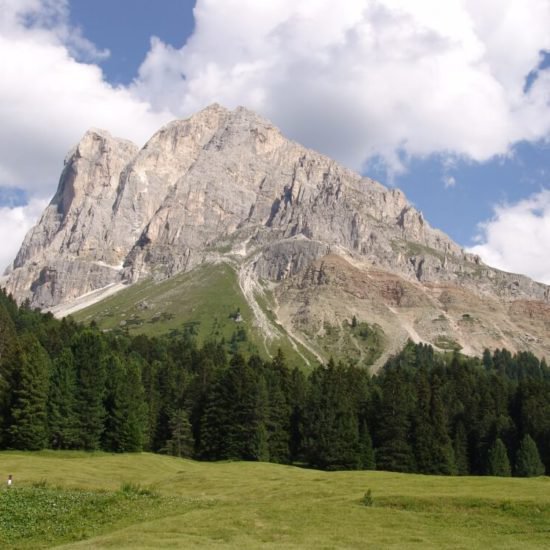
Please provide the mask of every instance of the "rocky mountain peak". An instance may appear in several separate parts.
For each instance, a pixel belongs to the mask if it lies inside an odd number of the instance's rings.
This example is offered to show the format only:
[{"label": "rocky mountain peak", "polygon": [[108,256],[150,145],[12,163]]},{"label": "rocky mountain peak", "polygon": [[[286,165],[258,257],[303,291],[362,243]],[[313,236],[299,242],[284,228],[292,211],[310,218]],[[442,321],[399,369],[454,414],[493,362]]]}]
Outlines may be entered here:
[{"label": "rocky mountain peak", "polygon": [[[37,225],[28,233],[6,281],[6,287],[20,300],[29,298],[34,306],[49,308],[73,301],[84,294],[135,282],[146,277],[164,279],[204,263],[226,261],[282,288],[302,288],[290,282],[308,272],[325,256],[346,258],[346,263],[332,264],[335,271],[345,265],[359,266],[366,273],[370,268],[404,280],[403,288],[425,289],[446,286],[462,289],[482,300],[533,301],[548,304],[549,287],[489,268],[429,224],[398,189],[389,189],[344,167],[329,158],[285,138],[275,126],[252,111],[240,107],[232,111],[214,103],[186,120],[176,120],[164,126],[140,149],[128,141],[112,137],[107,131],[90,129],[67,157],[56,194]],[[400,295],[393,282],[381,295]],[[397,307],[388,301],[384,308]]]}]

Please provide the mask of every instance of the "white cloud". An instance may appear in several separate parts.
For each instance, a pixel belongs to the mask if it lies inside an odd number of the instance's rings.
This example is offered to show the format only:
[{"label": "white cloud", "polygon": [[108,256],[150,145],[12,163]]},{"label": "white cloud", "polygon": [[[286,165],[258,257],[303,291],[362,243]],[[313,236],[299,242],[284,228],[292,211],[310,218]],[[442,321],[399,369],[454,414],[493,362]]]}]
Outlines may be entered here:
[{"label": "white cloud", "polygon": [[[524,93],[525,76],[537,66],[541,50],[550,50],[550,0],[416,0],[349,0],[339,3],[329,0],[198,0],[195,8],[196,30],[182,49],[173,48],[154,38],[134,84],[127,87],[112,87],[94,62],[109,54],[99,50],[68,22],[69,0],[0,0],[0,185],[24,188],[31,198],[52,196],[65,154],[90,126],[102,127],[119,136],[142,143],[167,119],[189,115],[215,100],[230,107],[245,105],[272,119],[289,136],[359,169],[374,158],[383,159],[397,172],[407,158],[432,154],[481,161],[507,152],[516,141],[548,139],[550,128],[550,70],[541,70],[528,93]],[[14,250],[19,233],[0,228],[0,235]],[[27,227],[20,210],[11,217]]]},{"label": "white cloud", "polygon": [[137,98],[127,89],[113,87],[106,82],[99,67],[92,63],[108,55],[108,51],[100,51],[84,37],[80,29],[71,27],[68,22],[68,4],[66,0],[0,0],[0,186],[22,188],[31,199],[27,206],[10,209],[6,207],[0,208],[1,268],[12,260],[26,232],[38,216],[39,205],[45,205],[44,198],[53,194],[67,152],[91,126],[103,127],[115,134],[142,143],[163,123],[172,118],[172,114],[162,110],[156,112],[147,102]]},{"label": "white cloud", "polygon": [[2,247],[0,247],[0,276],[16,256],[19,246],[28,230],[36,223],[47,204],[48,201],[41,199],[33,199],[26,205],[13,208],[7,207],[0,207],[0,235],[2,239]]},{"label": "white cloud", "polygon": [[214,101],[231,106],[243,104],[264,113],[292,137],[359,169],[369,158],[382,155],[397,171],[401,168],[399,158],[437,153],[462,156],[482,162],[496,155],[506,154],[515,141],[547,139],[550,129],[550,70],[542,71],[528,93],[524,93],[525,76],[537,66],[541,50],[550,49],[550,2],[546,0],[417,0],[351,0],[339,4],[329,0],[280,0],[276,2],[258,2],[251,0],[198,0],[195,10],[196,32],[184,47],[176,50],[155,39],[134,86],[134,93],[154,104],[185,116]]},{"label": "white cloud", "polygon": [[455,177],[451,175],[445,174],[442,179],[443,179],[444,187],[446,188],[450,188],[455,186],[456,184],[456,179]]},{"label": "white cloud", "polygon": [[524,273],[536,280],[550,284],[550,255],[549,251],[550,235],[550,190],[544,190],[526,199],[522,200],[514,204],[506,204],[495,207],[495,216],[490,220],[480,224],[479,244],[471,248],[470,252],[477,254],[488,264],[506,271],[518,273]]},{"label": "white cloud", "polygon": [[91,126],[104,127],[114,134],[143,143],[164,122],[174,116],[166,112],[155,112],[147,102],[136,98],[126,89],[113,87],[106,82],[98,65],[76,61],[76,57],[95,58],[102,55],[93,45],[83,38],[81,32],[67,25],[65,0],[1,0],[0,7],[0,186],[19,186],[34,195],[47,196],[53,194],[65,154]]}]

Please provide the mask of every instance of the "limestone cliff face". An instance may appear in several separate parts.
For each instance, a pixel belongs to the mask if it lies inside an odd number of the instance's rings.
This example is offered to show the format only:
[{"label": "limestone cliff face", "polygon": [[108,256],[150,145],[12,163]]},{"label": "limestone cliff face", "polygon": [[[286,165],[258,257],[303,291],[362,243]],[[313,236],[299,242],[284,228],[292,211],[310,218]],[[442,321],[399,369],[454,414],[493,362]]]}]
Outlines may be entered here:
[{"label": "limestone cliff face", "polygon": [[89,131],[67,158],[57,192],[37,225],[29,232],[8,274],[6,288],[20,300],[28,298],[34,306],[48,308],[71,301],[84,294],[120,282],[130,284],[144,277],[166,278],[207,261],[219,261],[224,255],[239,259],[256,277],[280,284],[303,276],[321,258],[335,255],[424,287],[448,285],[462,289],[482,300],[550,302],[549,288],[522,276],[508,274],[489,268],[430,225],[398,189],[389,189],[285,138],[272,124],[242,107],[232,111],[215,104],[188,119],[172,122],[155,134],[141,150],[127,141],[117,139],[102,131]]}]

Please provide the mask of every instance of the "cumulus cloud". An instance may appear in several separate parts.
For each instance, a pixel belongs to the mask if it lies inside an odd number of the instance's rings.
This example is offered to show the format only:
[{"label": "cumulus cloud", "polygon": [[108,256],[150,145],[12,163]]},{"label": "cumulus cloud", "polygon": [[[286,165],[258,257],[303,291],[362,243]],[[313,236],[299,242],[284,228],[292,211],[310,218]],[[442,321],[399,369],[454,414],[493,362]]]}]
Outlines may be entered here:
[{"label": "cumulus cloud", "polygon": [[182,49],[171,48],[155,38],[133,88],[135,94],[159,108],[168,107],[174,112],[185,116],[214,101],[231,106],[244,104],[268,116],[289,135],[358,169],[371,159],[382,157],[395,170],[401,170],[403,159],[436,153],[462,156],[478,162],[507,153],[516,141],[547,139],[550,129],[550,71],[542,70],[526,92],[525,77],[538,66],[541,51],[550,49],[550,3],[546,0],[449,0],[440,3],[433,0],[351,0],[336,5],[332,0],[280,0],[276,2],[257,2],[253,0],[198,0],[195,10],[196,31]]},{"label": "cumulus cloud", "polygon": [[488,264],[506,271],[524,273],[536,280],[550,284],[550,256],[549,252],[550,234],[550,190],[547,189],[517,203],[500,205],[495,208],[494,216],[491,220],[480,224],[479,244],[469,250],[479,255]]},{"label": "cumulus cloud", "polygon": [[[99,49],[68,21],[68,0],[0,0],[0,187],[21,187],[31,199],[52,195],[65,154],[91,125],[142,143],[163,123],[178,116],[186,116],[215,101],[231,107],[244,104],[268,117],[289,136],[360,170],[372,159],[381,160],[398,173],[410,157],[432,155],[481,161],[509,152],[515,142],[548,139],[550,128],[550,69],[537,69],[542,51],[550,50],[550,2],[546,0],[416,0],[349,0],[339,4],[331,0],[279,0],[267,3],[250,0],[197,0],[195,11],[196,29],[183,48],[173,48],[155,37],[132,86],[114,86],[106,82],[97,61],[110,53]],[[525,80],[529,73],[537,75],[526,91]],[[27,224],[19,210],[11,218]],[[14,243],[19,233],[12,231],[7,239]]]},{"label": "cumulus cloud", "polygon": [[21,187],[33,195],[47,196],[53,194],[65,154],[91,126],[104,127],[114,134],[143,143],[162,123],[174,117],[171,113],[153,110],[149,103],[133,96],[128,89],[112,87],[105,81],[98,65],[77,60],[101,57],[106,52],[98,52],[93,45],[84,38],[79,30],[70,27],[67,22],[67,4],[65,0],[1,0],[0,16],[0,121],[0,186]]},{"label": "cumulus cloud", "polygon": [[2,238],[2,247],[0,247],[0,276],[16,256],[19,246],[28,230],[36,223],[47,204],[47,200],[34,198],[26,205],[13,208],[7,207],[0,207],[0,235]]}]

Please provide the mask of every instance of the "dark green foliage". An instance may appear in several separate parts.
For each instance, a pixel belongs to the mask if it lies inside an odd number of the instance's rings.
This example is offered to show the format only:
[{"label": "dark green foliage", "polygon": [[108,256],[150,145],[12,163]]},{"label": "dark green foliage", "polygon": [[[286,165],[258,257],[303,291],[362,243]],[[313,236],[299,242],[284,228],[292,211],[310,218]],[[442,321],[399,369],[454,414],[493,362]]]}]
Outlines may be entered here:
[{"label": "dark green foliage", "polygon": [[364,496],[362,500],[363,505],[370,507],[374,506],[374,500],[371,489],[368,489]]},{"label": "dark green foliage", "polygon": [[290,459],[290,432],[291,410],[288,398],[290,383],[290,374],[287,368],[283,354],[279,349],[273,361],[264,370],[263,376],[266,384],[266,397],[268,404],[265,425],[267,432],[267,437],[269,458],[272,462],[287,463]]},{"label": "dark green foliage", "polygon": [[497,438],[489,450],[487,460],[487,466],[486,471],[487,475],[494,476],[509,477],[511,474],[511,469],[506,447],[505,446],[501,439]]},{"label": "dark green foliage", "polygon": [[78,447],[90,450],[95,450],[100,448],[101,437],[104,429],[104,422],[106,413],[103,401],[105,394],[106,372],[106,344],[98,332],[88,329],[77,335],[73,341],[72,348],[75,360],[77,384],[76,396],[78,428]]},{"label": "dark green foliage", "polygon": [[331,360],[326,367],[319,368],[312,375],[306,411],[308,462],[314,466],[325,469],[333,470],[340,469],[356,469],[362,466],[361,447],[359,439],[358,408],[354,395],[352,367],[346,367],[340,363],[336,364]]},{"label": "dark green foliage", "polygon": [[18,449],[38,450],[47,446],[47,402],[50,371],[50,360],[47,354],[35,337],[27,333],[19,339],[24,350],[21,363],[12,370],[11,383],[10,422],[8,429],[8,436],[9,446]]},{"label": "dark green foliage", "polygon": [[533,477],[543,475],[545,471],[544,465],[541,460],[537,446],[535,442],[530,435],[526,435],[522,440],[516,457],[515,475],[522,477]]},{"label": "dark green foliage", "polygon": [[415,470],[413,451],[411,443],[411,416],[412,402],[409,385],[404,370],[399,366],[389,366],[384,373],[381,384],[381,399],[377,422],[377,434],[376,465],[379,470],[385,470],[403,472],[410,472]]},{"label": "dark green foliage", "polygon": [[76,405],[76,371],[72,351],[68,348],[64,348],[59,356],[54,360],[50,378],[48,404],[48,429],[50,446],[54,449],[70,449],[78,447],[78,421]]},{"label": "dark green foliage", "polygon": [[229,366],[220,372],[206,403],[201,432],[201,455],[208,459],[225,459],[268,460],[268,437],[265,423],[267,418],[267,393],[265,381],[240,354],[233,357]]},{"label": "dark green foliage", "polygon": [[177,409],[171,414],[169,423],[170,431],[170,438],[167,442],[166,450],[169,455],[180,457],[192,457],[194,450],[194,441],[192,433],[192,429],[187,412],[183,409]]},{"label": "dark green foliage", "polygon": [[468,451],[467,433],[462,420],[459,420],[456,425],[454,438],[453,441],[453,448],[455,460],[456,472],[457,475],[467,475],[470,473],[470,469]]},{"label": "dark green foliage", "polygon": [[15,325],[12,318],[8,312],[8,308],[13,310],[14,305],[6,298],[2,291],[0,293],[0,443],[5,447],[8,441],[7,433],[11,420],[11,403],[13,399],[13,391],[15,387],[15,376],[23,361],[22,352],[17,335]]},{"label": "dark green foliage", "polygon": [[[0,448],[101,449],[114,452],[149,450],[208,459],[269,460],[282,463],[300,463],[324,469],[376,469],[435,474],[475,474],[510,475],[508,453],[516,458],[514,475],[538,475],[550,469],[550,371],[547,364],[526,351],[513,355],[506,350],[485,351],[482,358],[436,353],[430,345],[409,343],[372,378],[363,368],[334,361],[310,370],[289,369],[281,351],[271,360],[239,355],[246,334],[236,325],[233,351],[228,358],[226,342],[209,341],[199,349],[188,327],[160,338],[106,334],[66,319],[58,321],[27,306],[19,307],[0,290]],[[360,336],[364,324],[356,321],[355,329]]]},{"label": "dark green foliage", "polygon": [[106,362],[107,368],[107,385],[105,430],[103,434],[103,448],[116,452],[136,452],[142,450],[147,418],[147,413],[141,377],[140,361],[134,356],[130,357],[125,365],[116,355],[112,355]]}]

